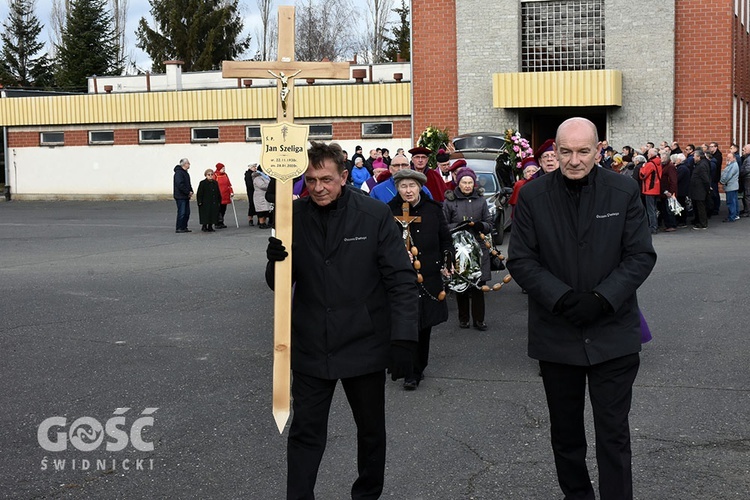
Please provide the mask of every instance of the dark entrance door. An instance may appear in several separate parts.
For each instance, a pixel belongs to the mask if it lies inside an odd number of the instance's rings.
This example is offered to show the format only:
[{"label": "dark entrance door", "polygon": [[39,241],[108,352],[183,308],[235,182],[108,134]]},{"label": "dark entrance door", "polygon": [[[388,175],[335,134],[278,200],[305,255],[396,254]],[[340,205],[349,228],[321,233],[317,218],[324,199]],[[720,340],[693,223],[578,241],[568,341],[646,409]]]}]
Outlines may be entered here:
[{"label": "dark entrance door", "polygon": [[554,139],[557,128],[566,119],[577,116],[589,119],[596,125],[600,140],[606,138],[606,121],[607,113],[606,108],[595,107],[577,108],[564,108],[543,108],[522,110],[519,114],[519,126],[522,136],[529,137],[534,149],[538,147],[545,141],[550,138]]}]

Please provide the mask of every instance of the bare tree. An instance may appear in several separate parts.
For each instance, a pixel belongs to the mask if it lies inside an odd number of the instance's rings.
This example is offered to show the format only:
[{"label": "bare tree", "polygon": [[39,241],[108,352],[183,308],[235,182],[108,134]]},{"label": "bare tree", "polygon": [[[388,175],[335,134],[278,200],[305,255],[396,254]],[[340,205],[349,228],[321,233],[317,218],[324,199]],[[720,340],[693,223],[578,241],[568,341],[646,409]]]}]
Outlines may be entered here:
[{"label": "bare tree", "polygon": [[354,53],[356,42],[355,29],[350,25],[342,26],[349,20],[354,19],[354,11],[350,0],[298,0],[296,6],[296,59],[302,61],[319,61],[326,57],[332,61],[344,59]]},{"label": "bare tree", "polygon": [[51,46],[50,55],[53,56],[54,51],[54,47],[62,44],[62,34],[66,21],[67,14],[70,10],[70,0],[53,0],[50,16],[51,40]]},{"label": "bare tree", "polygon": [[276,41],[275,34],[277,32],[275,19],[272,16],[273,4],[273,0],[255,0],[259,11],[261,24],[260,29],[256,29],[256,40],[258,40],[258,51],[254,60],[263,61],[267,61],[271,59],[275,48]]},{"label": "bare tree", "polygon": [[118,51],[118,60],[123,61],[126,68],[131,64],[127,61],[126,46],[126,31],[127,13],[129,4],[129,0],[110,0],[111,10],[112,10],[114,30],[116,38],[116,43]]},{"label": "bare tree", "polygon": [[[127,48],[126,27],[127,16],[129,5],[129,0],[109,0],[116,39],[115,43],[118,48],[118,60],[123,61],[125,69],[132,65],[126,53]],[[54,52],[54,47],[62,44],[62,33],[66,23],[66,19],[71,7],[71,0],[52,0],[52,6],[50,15],[51,41],[51,52]]]},{"label": "bare tree", "polygon": [[386,30],[393,6],[394,0],[367,0],[369,16],[369,30],[367,31],[368,49],[370,53],[370,60],[374,63],[379,63],[385,61],[384,53],[387,41]]}]

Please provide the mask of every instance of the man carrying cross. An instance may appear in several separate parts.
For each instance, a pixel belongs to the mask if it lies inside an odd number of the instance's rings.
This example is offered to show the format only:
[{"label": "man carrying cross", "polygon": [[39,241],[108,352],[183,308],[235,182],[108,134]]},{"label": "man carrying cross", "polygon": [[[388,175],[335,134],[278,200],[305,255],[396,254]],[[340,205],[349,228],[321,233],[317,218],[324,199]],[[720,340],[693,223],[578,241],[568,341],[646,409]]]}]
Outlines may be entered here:
[{"label": "man carrying cross", "polygon": [[310,196],[293,201],[293,229],[291,242],[270,238],[267,253],[269,261],[265,275],[270,287],[274,287],[274,263],[287,257],[285,245],[292,245],[292,280],[295,284],[292,312],[292,381],[293,415],[289,433],[287,499],[312,499],[318,469],[326,445],[328,416],[336,384],[340,378],[357,426],[357,459],[359,476],[352,486],[352,499],[376,499],[383,491],[385,462],[385,370],[388,366],[395,381],[411,373],[417,337],[418,293],[414,270],[405,251],[401,233],[387,206],[346,185],[347,173],[341,148],[336,144],[313,143],[308,151],[309,164],[303,176]]}]

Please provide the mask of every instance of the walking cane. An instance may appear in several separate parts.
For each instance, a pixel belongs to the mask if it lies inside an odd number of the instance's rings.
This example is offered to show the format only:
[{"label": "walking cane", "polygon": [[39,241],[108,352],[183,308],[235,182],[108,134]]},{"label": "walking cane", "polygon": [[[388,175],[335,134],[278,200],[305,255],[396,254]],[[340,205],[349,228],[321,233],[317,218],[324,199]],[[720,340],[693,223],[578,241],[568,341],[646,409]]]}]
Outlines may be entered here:
[{"label": "walking cane", "polygon": [[236,224],[236,228],[239,228],[238,220],[237,217],[236,210],[233,199],[232,197],[230,200],[233,208],[234,216]]}]

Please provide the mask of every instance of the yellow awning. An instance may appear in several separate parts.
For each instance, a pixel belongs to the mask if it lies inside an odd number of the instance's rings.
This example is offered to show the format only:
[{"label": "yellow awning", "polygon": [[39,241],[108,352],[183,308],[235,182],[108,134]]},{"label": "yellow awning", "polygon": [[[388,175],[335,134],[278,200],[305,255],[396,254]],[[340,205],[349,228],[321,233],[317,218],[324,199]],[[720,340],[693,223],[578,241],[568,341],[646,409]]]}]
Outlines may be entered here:
[{"label": "yellow awning", "polygon": [[[271,119],[276,117],[276,101],[278,97],[275,87],[255,87],[248,88],[126,93],[69,95],[9,98],[0,99],[0,126],[67,125],[196,121],[251,120]],[[380,84],[353,84],[295,86],[295,118],[341,118],[376,116],[409,116],[411,112],[411,82]]]},{"label": "yellow awning", "polygon": [[583,71],[533,72],[519,73],[493,73],[493,106],[497,108],[577,107],[600,106],[622,106],[622,73],[617,70],[585,70]]}]

